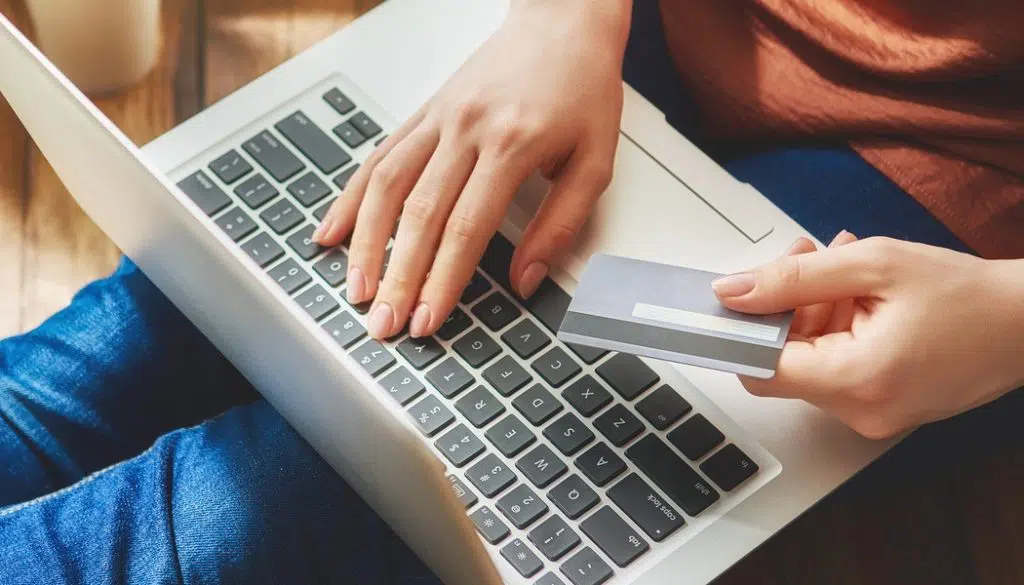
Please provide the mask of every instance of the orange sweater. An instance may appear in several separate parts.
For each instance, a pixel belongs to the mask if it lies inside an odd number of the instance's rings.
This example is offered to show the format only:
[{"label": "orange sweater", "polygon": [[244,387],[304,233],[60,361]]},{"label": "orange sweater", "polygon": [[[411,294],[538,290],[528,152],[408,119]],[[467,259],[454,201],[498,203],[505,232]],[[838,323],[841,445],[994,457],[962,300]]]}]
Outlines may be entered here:
[{"label": "orange sweater", "polygon": [[810,137],[831,137],[847,141],[860,155],[912,195],[976,251],[987,257],[1024,258],[1024,2],[1011,0],[660,0],[668,42],[677,68],[699,104],[708,133],[720,139],[781,142]]}]

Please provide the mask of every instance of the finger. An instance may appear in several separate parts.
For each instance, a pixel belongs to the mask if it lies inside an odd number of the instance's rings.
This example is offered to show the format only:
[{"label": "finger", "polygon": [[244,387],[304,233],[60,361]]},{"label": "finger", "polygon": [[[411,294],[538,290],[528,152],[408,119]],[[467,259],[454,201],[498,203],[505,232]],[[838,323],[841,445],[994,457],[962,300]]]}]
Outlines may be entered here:
[{"label": "finger", "polygon": [[[824,334],[842,332],[851,330],[853,321],[855,305],[855,299],[847,299],[835,303],[832,313],[828,321],[821,330]],[[846,245],[857,241],[857,236],[844,231],[846,235],[838,245]]]},{"label": "finger", "polygon": [[[826,302],[806,307],[802,311],[802,317],[798,325],[794,320],[794,329],[801,335],[810,337],[822,334],[834,311],[836,303]],[[843,229],[831,242],[828,247],[833,248],[850,243],[856,240],[855,236]]]},{"label": "finger", "polygon": [[784,346],[778,362],[775,375],[770,379],[757,379],[741,376],[741,381],[747,390],[757,396],[796,399],[801,399],[821,407],[826,407],[841,396],[850,380],[849,365],[856,355],[855,339],[848,332],[819,337],[813,340],[788,341]]},{"label": "finger", "polygon": [[[790,331],[790,337],[791,339],[805,336],[804,330],[808,328],[803,325],[808,319],[806,313],[809,308],[805,307],[796,308]],[[816,245],[809,239],[805,237],[800,237],[793,243],[783,256],[791,256],[813,252],[817,250]]]}]

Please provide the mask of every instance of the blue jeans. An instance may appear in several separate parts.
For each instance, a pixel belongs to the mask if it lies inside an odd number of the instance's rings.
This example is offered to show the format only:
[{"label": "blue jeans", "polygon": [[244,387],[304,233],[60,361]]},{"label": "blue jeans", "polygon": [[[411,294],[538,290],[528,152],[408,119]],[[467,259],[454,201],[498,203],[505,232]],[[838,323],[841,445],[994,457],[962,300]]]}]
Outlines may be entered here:
[{"label": "blue jeans", "polygon": [[[67,307],[33,332],[0,342],[0,556],[0,585],[35,583],[104,584],[150,583],[346,583],[394,585],[438,582],[378,518],[127,259],[112,276],[85,287]],[[921,207],[845,147],[822,145],[790,147],[722,159],[729,171],[750,182],[824,241],[844,227],[861,236],[884,234],[962,249],[962,245]],[[628,81],[664,110],[671,123],[701,142],[692,125],[694,113],[670,68],[653,2],[639,0],[625,72]]]}]

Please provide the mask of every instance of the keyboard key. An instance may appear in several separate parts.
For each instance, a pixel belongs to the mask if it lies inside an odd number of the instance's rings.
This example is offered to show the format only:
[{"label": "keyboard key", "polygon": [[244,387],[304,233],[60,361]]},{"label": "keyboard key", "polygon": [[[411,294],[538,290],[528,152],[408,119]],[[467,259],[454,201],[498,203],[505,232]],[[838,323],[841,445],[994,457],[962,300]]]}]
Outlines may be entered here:
[{"label": "keyboard key", "polygon": [[456,408],[477,428],[481,428],[505,412],[505,406],[483,386],[479,386],[462,397],[456,404]]},{"label": "keyboard key", "polygon": [[319,221],[323,221],[331,207],[336,200],[336,198],[328,201],[316,209],[313,213],[314,217]]},{"label": "keyboard key", "polygon": [[311,171],[292,182],[287,188],[290,194],[304,206],[308,208],[319,202],[332,193],[331,188],[323,182],[315,172]]},{"label": "keyboard key", "polygon": [[530,319],[524,319],[504,333],[501,338],[521,358],[529,358],[551,343],[551,339]]},{"label": "keyboard key", "polygon": [[360,166],[359,164],[351,166],[334,177],[333,181],[340,191],[344,191],[352,177],[356,173]]},{"label": "keyboard key", "polygon": [[685,524],[681,514],[672,507],[636,474],[631,474],[607,491],[608,497],[654,541],[659,542],[666,538]]},{"label": "keyboard key", "polygon": [[426,378],[445,398],[452,398],[470,386],[474,381],[473,376],[461,366],[455,358],[450,357],[427,373]]},{"label": "keyboard key", "polygon": [[379,381],[379,385],[384,388],[387,393],[401,405],[404,406],[422,394],[425,390],[425,386],[402,365],[385,376]]},{"label": "keyboard key", "polygon": [[324,289],[319,285],[314,285],[296,297],[296,302],[314,319],[318,321],[329,315],[339,308],[339,303]]},{"label": "keyboard key", "polygon": [[451,484],[453,491],[460,502],[465,508],[472,507],[478,500],[477,496],[457,477],[453,475],[448,475],[447,478]]},{"label": "keyboard key", "polygon": [[437,337],[447,342],[460,334],[472,325],[472,320],[460,308],[455,308],[449,315],[436,333]]},{"label": "keyboard key", "polygon": [[223,182],[229,185],[240,179],[252,171],[252,167],[237,151],[233,149],[215,160],[209,165],[210,170],[214,172]]},{"label": "keyboard key", "polygon": [[334,128],[332,132],[337,136],[351,148],[356,148],[366,142],[367,138],[349,121],[345,121]]},{"label": "keyboard key", "polygon": [[567,471],[567,466],[547,445],[539,445],[518,460],[516,466],[533,484],[539,488],[545,487]]},{"label": "keyboard key", "polygon": [[489,454],[469,468],[466,472],[467,478],[487,497],[493,497],[515,482],[517,476],[495,455]]},{"label": "keyboard key", "polygon": [[288,258],[270,270],[269,274],[271,278],[281,286],[287,294],[291,294],[309,283],[312,279],[308,273],[300,267],[294,259]]},{"label": "keyboard key", "polygon": [[665,430],[686,414],[692,410],[692,406],[671,387],[667,385],[663,385],[635,405],[636,410],[658,430]]},{"label": "keyboard key", "polygon": [[597,546],[609,556],[614,563],[621,567],[625,567],[649,549],[647,542],[637,533],[609,507],[605,506],[589,517],[580,524],[581,530],[594,541]]},{"label": "keyboard key", "polygon": [[304,260],[310,260],[318,254],[324,249],[312,241],[312,235],[315,230],[314,225],[307,225],[289,237],[286,241],[289,246]]},{"label": "keyboard key", "polygon": [[603,486],[625,471],[627,467],[624,461],[609,447],[603,443],[598,443],[578,457],[575,464],[588,478],[598,486]]},{"label": "keyboard key", "polygon": [[493,331],[498,331],[519,317],[522,312],[505,295],[499,292],[494,292],[472,308],[472,312],[489,328]]},{"label": "keyboard key", "polygon": [[477,456],[485,449],[485,445],[463,424],[459,424],[436,441],[435,445],[454,466],[461,467]]},{"label": "keyboard key", "polygon": [[366,331],[352,315],[346,311],[343,311],[326,323],[323,327],[342,348],[347,349],[366,336]]},{"label": "keyboard key", "polygon": [[653,385],[658,382],[659,378],[657,374],[637,357],[629,354],[617,354],[597,368],[598,375],[626,400],[633,400]]},{"label": "keyboard key", "polygon": [[564,350],[559,347],[554,347],[532,363],[533,369],[539,373],[543,379],[556,388],[562,385],[581,371],[581,366],[568,356]]},{"label": "keyboard key", "polygon": [[406,358],[415,369],[421,370],[432,364],[445,355],[445,350],[433,337],[415,338],[410,337],[402,341],[396,348],[401,355]]},{"label": "keyboard key", "polygon": [[349,120],[364,137],[371,138],[378,134],[382,131],[381,127],[377,124],[363,112],[358,112],[349,119]]},{"label": "keyboard key", "polygon": [[467,305],[472,303],[491,289],[491,284],[479,271],[475,271],[469,283],[464,289],[459,302]]},{"label": "keyboard key", "polygon": [[517,538],[513,540],[501,550],[502,556],[511,563],[514,568],[524,577],[530,577],[543,569],[543,563],[537,555],[521,540]]},{"label": "keyboard key", "polygon": [[759,470],[759,466],[754,462],[734,444],[729,444],[713,455],[700,465],[701,470],[720,488],[725,491],[730,491],[752,476]]},{"label": "keyboard key", "polygon": [[279,258],[284,254],[284,250],[267,233],[260,233],[242,245],[245,251],[261,268],[267,266]]},{"label": "keyboard key", "polygon": [[258,228],[257,224],[244,212],[240,209],[236,207],[229,210],[216,220],[217,225],[235,242],[239,242]]},{"label": "keyboard key", "polygon": [[230,205],[231,199],[200,169],[176,185],[207,215],[211,216]]},{"label": "keyboard key", "polygon": [[545,514],[548,510],[548,506],[525,484],[521,484],[497,501],[497,507],[516,527],[521,529],[526,527]]},{"label": "keyboard key", "polygon": [[547,573],[538,580],[536,581],[534,585],[565,585],[563,581],[553,573]]},{"label": "keyboard key", "polygon": [[609,409],[594,421],[595,428],[605,436],[614,446],[621,447],[641,433],[645,427],[642,422],[621,404],[616,404]]},{"label": "keyboard key", "polygon": [[613,571],[591,548],[587,547],[577,553],[561,566],[560,570],[570,581],[574,585],[601,585],[610,579],[613,575]]},{"label": "keyboard key", "polygon": [[372,376],[376,376],[396,363],[395,357],[382,345],[376,340],[371,339],[366,342],[351,352],[351,356]]},{"label": "keyboard key", "polygon": [[482,506],[470,515],[472,521],[483,538],[492,545],[497,544],[509,536],[510,530],[506,524],[487,506]]},{"label": "keyboard key", "polygon": [[600,497],[580,476],[573,474],[550,490],[548,496],[560,511],[571,519],[576,519],[599,503]]},{"label": "keyboard key", "polygon": [[302,222],[304,218],[301,212],[288,200],[283,199],[269,207],[259,215],[277,234],[284,234]]},{"label": "keyboard key", "polygon": [[246,204],[249,208],[254,210],[259,208],[277,196],[279,193],[276,187],[272,184],[261,174],[257,174],[244,181],[235,187],[234,191]]},{"label": "keyboard key", "polygon": [[567,524],[560,516],[552,516],[534,528],[529,534],[529,539],[545,557],[553,561],[558,560],[574,548],[581,542],[580,538]]},{"label": "keyboard key", "polygon": [[484,378],[503,396],[508,397],[512,395],[532,380],[531,376],[512,356],[506,355],[493,364],[484,371]]},{"label": "keyboard key", "polygon": [[335,141],[330,138],[315,124],[299,111],[279,122],[275,126],[296,148],[316,165],[323,172],[329,174],[335,171],[352,160],[350,155],[343,150]]},{"label": "keyboard key", "polygon": [[572,455],[595,438],[594,433],[577,417],[571,413],[567,413],[548,426],[544,431],[544,435],[565,455]]},{"label": "keyboard key", "polygon": [[575,344],[567,344],[569,348],[587,364],[594,364],[607,354],[610,353],[606,350]]},{"label": "keyboard key", "polygon": [[515,407],[531,424],[538,426],[545,422],[563,409],[562,404],[557,400],[540,384],[536,384],[512,401]]},{"label": "keyboard key", "polygon": [[485,432],[487,437],[498,449],[501,453],[508,457],[516,455],[536,440],[534,433],[514,415],[508,415]]},{"label": "keyboard key", "polygon": [[481,328],[477,327],[472,330],[454,343],[451,347],[472,367],[478,367],[491,360],[501,352],[500,346]]},{"label": "keyboard key", "polygon": [[675,454],[668,446],[653,435],[647,435],[627,450],[626,455],[656,486],[691,516],[696,516],[713,504],[719,499],[719,494],[710,486],[684,461]]},{"label": "keyboard key", "polygon": [[506,290],[513,290],[509,278],[509,274],[514,247],[502,234],[496,233],[490,241],[481,259],[480,268]]},{"label": "keyboard key", "polygon": [[435,436],[435,434],[449,425],[455,420],[454,414],[445,406],[441,402],[435,395],[428,394],[425,398],[413,406],[409,411],[422,433],[429,437]]},{"label": "keyboard key", "polygon": [[348,259],[345,253],[335,247],[322,258],[313,265],[313,269],[332,287],[337,287],[344,283],[346,279],[348,266]]},{"label": "keyboard key", "polygon": [[565,389],[562,393],[562,397],[568,402],[583,416],[589,417],[603,408],[612,400],[612,395],[590,375],[585,375]]},{"label": "keyboard key", "polygon": [[345,115],[352,111],[355,107],[355,104],[342,92],[339,89],[335,88],[330,90],[323,95],[324,100],[341,115]]},{"label": "keyboard key", "polygon": [[667,439],[688,458],[694,461],[702,457],[725,440],[725,435],[701,414],[697,414],[684,422],[668,434]]},{"label": "keyboard key", "polygon": [[522,301],[524,306],[532,313],[553,333],[557,333],[560,327],[571,301],[570,296],[549,278],[545,278],[536,291],[530,298]]},{"label": "keyboard key", "polygon": [[305,166],[291,151],[268,131],[264,131],[243,144],[243,149],[278,182],[284,182],[299,173]]}]

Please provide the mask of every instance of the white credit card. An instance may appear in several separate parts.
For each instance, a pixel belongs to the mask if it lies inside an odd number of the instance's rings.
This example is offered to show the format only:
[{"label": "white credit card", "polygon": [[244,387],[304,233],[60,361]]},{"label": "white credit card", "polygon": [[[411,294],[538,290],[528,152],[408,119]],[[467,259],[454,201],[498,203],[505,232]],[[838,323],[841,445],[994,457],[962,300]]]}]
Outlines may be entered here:
[{"label": "white credit card", "polygon": [[790,327],[793,312],[769,315],[750,315],[730,310],[722,305],[714,294],[711,284],[721,274],[615,256],[600,254],[592,257],[584,271],[557,336],[566,342],[761,378],[772,378]]}]

